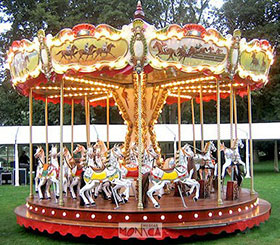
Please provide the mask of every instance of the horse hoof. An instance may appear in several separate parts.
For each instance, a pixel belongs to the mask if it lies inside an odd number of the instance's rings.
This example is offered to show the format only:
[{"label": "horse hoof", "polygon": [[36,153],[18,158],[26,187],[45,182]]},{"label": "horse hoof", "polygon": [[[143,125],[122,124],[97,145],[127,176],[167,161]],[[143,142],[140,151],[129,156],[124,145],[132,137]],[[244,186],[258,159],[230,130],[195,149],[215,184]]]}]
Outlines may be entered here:
[{"label": "horse hoof", "polygon": [[88,203],[84,205],[86,206],[84,207],[90,207],[90,204]]},{"label": "horse hoof", "polygon": [[186,192],[186,195],[187,197],[191,195],[191,193],[190,192]]},{"label": "horse hoof", "polygon": [[43,200],[45,198],[40,198],[38,199]]},{"label": "horse hoof", "polygon": [[38,193],[38,190],[34,191],[37,193]]},{"label": "horse hoof", "polygon": [[160,200],[162,196],[160,195],[158,195],[158,200]]},{"label": "horse hoof", "polygon": [[195,197],[193,198],[194,202],[197,202],[198,200],[199,199]]},{"label": "horse hoof", "polygon": [[71,197],[75,200],[78,198],[76,197]]},{"label": "horse hoof", "polygon": [[98,195],[94,195],[94,198],[97,199]]},{"label": "horse hoof", "polygon": [[125,204],[126,203],[129,201],[126,199],[123,200]]},{"label": "horse hoof", "polygon": [[159,204],[155,204],[154,207],[156,208],[160,208],[160,205]]},{"label": "horse hoof", "polygon": [[51,198],[52,197],[47,197],[47,200],[50,200]]},{"label": "horse hoof", "polygon": [[94,203],[91,203],[91,206],[95,207],[96,205],[95,201]]},{"label": "horse hoof", "polygon": [[56,195],[56,199],[59,199],[59,196]]}]

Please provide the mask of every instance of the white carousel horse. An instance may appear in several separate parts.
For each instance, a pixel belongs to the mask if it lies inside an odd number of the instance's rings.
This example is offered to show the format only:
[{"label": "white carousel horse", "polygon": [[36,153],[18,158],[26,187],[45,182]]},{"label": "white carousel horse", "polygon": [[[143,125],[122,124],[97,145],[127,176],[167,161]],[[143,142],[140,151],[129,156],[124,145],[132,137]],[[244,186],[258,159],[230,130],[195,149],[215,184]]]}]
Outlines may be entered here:
[{"label": "white carousel horse", "polygon": [[59,195],[59,166],[57,158],[58,153],[57,152],[57,147],[53,145],[50,152],[50,160],[51,158],[50,164],[49,166],[45,164],[47,166],[43,169],[42,173],[38,187],[38,192],[40,200],[41,199],[43,199],[43,195],[41,189],[41,188],[47,181],[46,191],[47,199],[50,199],[51,197],[49,190],[50,184],[52,184],[48,181],[50,181],[55,184],[55,194],[58,199]]},{"label": "white carousel horse", "polygon": [[224,178],[226,173],[226,170],[229,166],[234,165],[243,165],[245,174],[246,172],[246,165],[241,159],[239,152],[239,147],[243,149],[244,145],[241,139],[237,139],[233,141],[233,146],[231,149],[226,147],[225,147],[224,143],[222,144],[221,145],[221,151],[224,151],[225,164],[223,165],[222,170],[222,175],[221,173],[222,178]]},{"label": "white carousel horse", "polygon": [[42,146],[38,146],[34,155],[35,159],[38,159],[38,164],[36,170],[36,175],[34,181],[35,179],[35,188],[36,194],[38,191],[38,187],[39,181],[42,175],[43,169],[43,167],[45,163],[45,154],[43,149]]},{"label": "white carousel horse", "polygon": [[130,148],[129,149],[129,153],[127,161],[126,168],[137,168],[138,166],[138,148],[136,143],[134,143],[136,142],[132,143]]},{"label": "white carousel horse", "polygon": [[89,191],[94,187],[101,182],[110,181],[111,183],[116,185],[113,189],[113,196],[115,195],[114,188],[117,186],[125,187],[125,200],[127,201],[129,197],[129,188],[128,184],[130,183],[122,178],[121,173],[119,166],[119,159],[123,158],[123,155],[119,146],[115,145],[113,148],[108,151],[107,158],[108,161],[106,162],[105,169],[99,172],[95,171],[93,168],[89,167],[86,169],[83,177],[85,184],[80,191],[80,195],[86,205],[95,205],[95,203],[91,196],[90,197]]},{"label": "white carousel horse", "polygon": [[[147,192],[148,197],[150,198],[155,208],[159,208],[160,206],[153,196],[153,193],[163,188],[166,184],[171,183],[177,183],[179,182],[186,185],[190,186],[192,188],[187,193],[188,196],[196,189],[195,195],[193,199],[195,201],[197,201],[199,196],[199,189],[200,185],[196,180],[192,179],[193,172],[195,171],[195,165],[193,164],[191,165],[192,161],[189,161],[189,156],[185,154],[184,147],[182,147],[177,155],[176,159],[176,163],[174,169],[169,172],[163,170],[158,167],[152,166],[153,165],[146,166],[142,169],[146,170],[150,169],[151,178],[151,182],[154,184]],[[151,160],[146,162],[151,164]],[[151,148],[148,150],[151,152]]]},{"label": "white carousel horse", "polygon": [[[104,167],[104,163],[106,160],[105,153],[106,155],[107,149],[107,148],[104,142],[98,139],[95,145],[93,147],[92,145],[93,152],[93,160],[95,164],[94,163],[94,168],[101,169],[105,168]],[[102,182],[95,188],[94,193],[95,200],[98,196],[98,194],[101,190],[102,188],[103,192],[104,190],[105,196],[104,198],[109,200],[110,199],[112,194],[109,188],[110,186],[110,182],[108,181],[104,181],[106,182]],[[89,152],[89,157],[90,159],[92,157],[91,153],[91,149],[90,149],[86,152]],[[91,159],[89,160],[92,161]]]},{"label": "white carousel horse", "polygon": [[77,184],[77,192],[79,193],[81,182],[81,177],[83,169],[83,167],[86,162],[85,163],[86,157],[86,151],[85,147],[79,144],[78,143],[73,153],[76,154],[80,153],[81,155],[80,160],[79,158],[79,163],[75,165],[75,166],[72,170],[72,180],[69,188],[70,190],[71,195],[73,199],[76,199],[76,195],[74,191],[74,188]]},{"label": "white carousel horse", "polygon": [[[67,165],[67,168],[63,168],[65,169],[69,172],[68,173],[64,173],[64,175],[67,179],[70,182],[69,187],[70,192],[73,199],[76,199],[76,195],[73,188],[74,186],[78,185],[78,191],[79,189],[79,184],[80,182],[83,165],[83,162],[77,162],[77,164],[75,160],[67,148],[68,147],[64,147],[63,152],[64,161],[64,165]],[[79,150],[78,146],[77,149],[74,150],[78,151]],[[83,149],[80,150],[83,151]],[[65,185],[68,186],[68,185],[69,184]]]},{"label": "white carousel horse", "polygon": [[[211,141],[210,141],[206,143],[204,150],[204,154],[196,153],[194,153],[190,146],[191,145],[186,144],[185,151],[189,156],[193,157],[193,160],[196,166],[196,169],[199,170],[203,167],[205,168],[206,174],[205,178],[209,178],[207,177],[212,174],[207,170],[211,169],[213,170],[215,169],[215,165],[213,163],[213,158],[211,155],[212,151],[214,152],[217,150],[213,142]],[[200,178],[203,179],[202,173],[200,171]]]}]

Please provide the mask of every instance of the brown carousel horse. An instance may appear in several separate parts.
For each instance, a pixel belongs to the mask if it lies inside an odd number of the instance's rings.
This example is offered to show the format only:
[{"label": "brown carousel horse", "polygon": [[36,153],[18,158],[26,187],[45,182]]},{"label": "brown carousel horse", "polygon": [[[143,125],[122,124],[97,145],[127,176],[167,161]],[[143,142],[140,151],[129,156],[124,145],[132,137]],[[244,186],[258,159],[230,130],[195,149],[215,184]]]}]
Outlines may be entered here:
[{"label": "brown carousel horse", "polygon": [[93,57],[93,56],[96,51],[96,46],[93,44],[89,46],[88,50],[82,49],[81,48],[78,52],[79,56],[79,60],[78,58],[79,61],[85,54],[86,56],[85,60],[87,60],[90,55]]},{"label": "brown carousel horse", "polygon": [[111,49],[116,47],[113,43],[109,43],[106,47],[107,48],[101,47],[102,48],[97,48],[95,52],[96,52],[95,60],[99,55],[101,57],[104,52],[105,56],[105,57],[109,54],[113,56],[115,59],[115,56],[111,53]]},{"label": "brown carousel horse", "polygon": [[164,47],[167,45],[164,42],[156,41],[154,45],[152,47],[153,49],[157,49],[158,50],[158,54],[157,52],[156,56],[163,55],[168,55],[170,56],[166,59],[169,60],[172,58],[174,61],[174,57],[172,56],[176,56],[176,50],[175,50],[172,48]]},{"label": "brown carousel horse", "polygon": [[[70,49],[62,50],[59,51],[56,55],[62,54],[61,55],[61,57],[60,62],[63,58],[65,58],[63,59],[70,60],[74,57],[76,58],[75,56],[77,53],[78,48],[74,45],[72,45]],[[66,58],[69,57],[69,59]]]}]

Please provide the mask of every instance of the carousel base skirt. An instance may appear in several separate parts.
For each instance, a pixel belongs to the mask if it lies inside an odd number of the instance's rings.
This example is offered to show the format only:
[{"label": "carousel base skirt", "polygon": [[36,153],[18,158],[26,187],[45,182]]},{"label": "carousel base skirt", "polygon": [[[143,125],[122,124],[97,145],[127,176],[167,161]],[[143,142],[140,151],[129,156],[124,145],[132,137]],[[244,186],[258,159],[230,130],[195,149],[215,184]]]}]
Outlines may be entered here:
[{"label": "carousel base skirt", "polygon": [[119,209],[114,209],[115,205],[109,201],[103,200],[100,196],[96,201],[97,207],[81,207],[78,201],[73,200],[69,197],[64,197],[64,206],[59,206],[55,199],[49,200],[40,200],[35,196],[33,200],[28,198],[26,204],[20,206],[15,209],[18,224],[25,227],[42,232],[46,231],[51,234],[57,232],[64,236],[70,234],[76,237],[85,235],[91,238],[102,237],[106,239],[110,239],[116,237],[123,239],[135,238],[139,239],[154,238],[160,240],[168,237],[174,239],[181,237],[189,237],[193,235],[219,234],[223,231],[229,233],[240,231],[257,226],[269,218],[271,210],[271,205],[266,201],[258,198],[258,194],[251,195],[248,189],[241,189],[240,196],[238,200],[229,201],[225,200],[222,205],[218,205],[216,194],[211,194],[210,198],[204,199],[200,199],[196,202],[192,201],[191,197],[185,197],[187,208],[184,208],[180,197],[174,197],[172,194],[164,195],[160,201],[161,208],[155,209],[150,201],[147,208],[140,210],[137,207],[137,202],[132,196],[127,204],[121,205]]}]

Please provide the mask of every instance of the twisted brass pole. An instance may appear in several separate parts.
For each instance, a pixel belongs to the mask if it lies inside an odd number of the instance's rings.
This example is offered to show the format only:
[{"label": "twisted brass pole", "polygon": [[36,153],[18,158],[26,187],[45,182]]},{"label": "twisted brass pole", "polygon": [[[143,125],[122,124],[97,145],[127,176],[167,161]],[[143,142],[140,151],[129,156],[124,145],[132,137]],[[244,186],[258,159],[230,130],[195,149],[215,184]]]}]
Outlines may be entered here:
[{"label": "twisted brass pole", "polygon": [[59,205],[62,206],[64,205],[63,194],[63,133],[64,115],[64,80],[63,78],[61,82],[60,95],[60,167],[59,186]]},{"label": "twisted brass pole", "polygon": [[193,138],[193,145],[194,153],[196,153],[196,147],[195,132],[195,122],[194,107],[194,98],[191,99],[191,104],[192,118],[192,122]]},{"label": "twisted brass pole", "polygon": [[46,136],[45,134],[46,146],[46,163],[48,163],[49,150],[48,139],[48,98],[46,95],[45,106],[45,132]]},{"label": "twisted brass pole", "polygon": [[222,189],[221,180],[221,161],[220,138],[220,87],[218,79],[217,82],[216,88],[217,104],[217,150],[218,168],[218,191],[217,195],[218,201],[217,199],[218,205],[220,205],[223,203],[221,195],[221,187]]},{"label": "twisted brass pole", "polygon": [[141,73],[136,75],[137,77],[138,91],[138,153],[138,165],[139,169],[138,176],[138,209],[143,209],[142,192],[142,90],[143,76],[143,72]]},{"label": "twisted brass pole", "polygon": [[203,152],[204,146],[204,127],[203,129],[204,125],[203,112],[203,99],[202,88],[202,84],[200,84],[200,116],[201,132],[201,149]]}]

